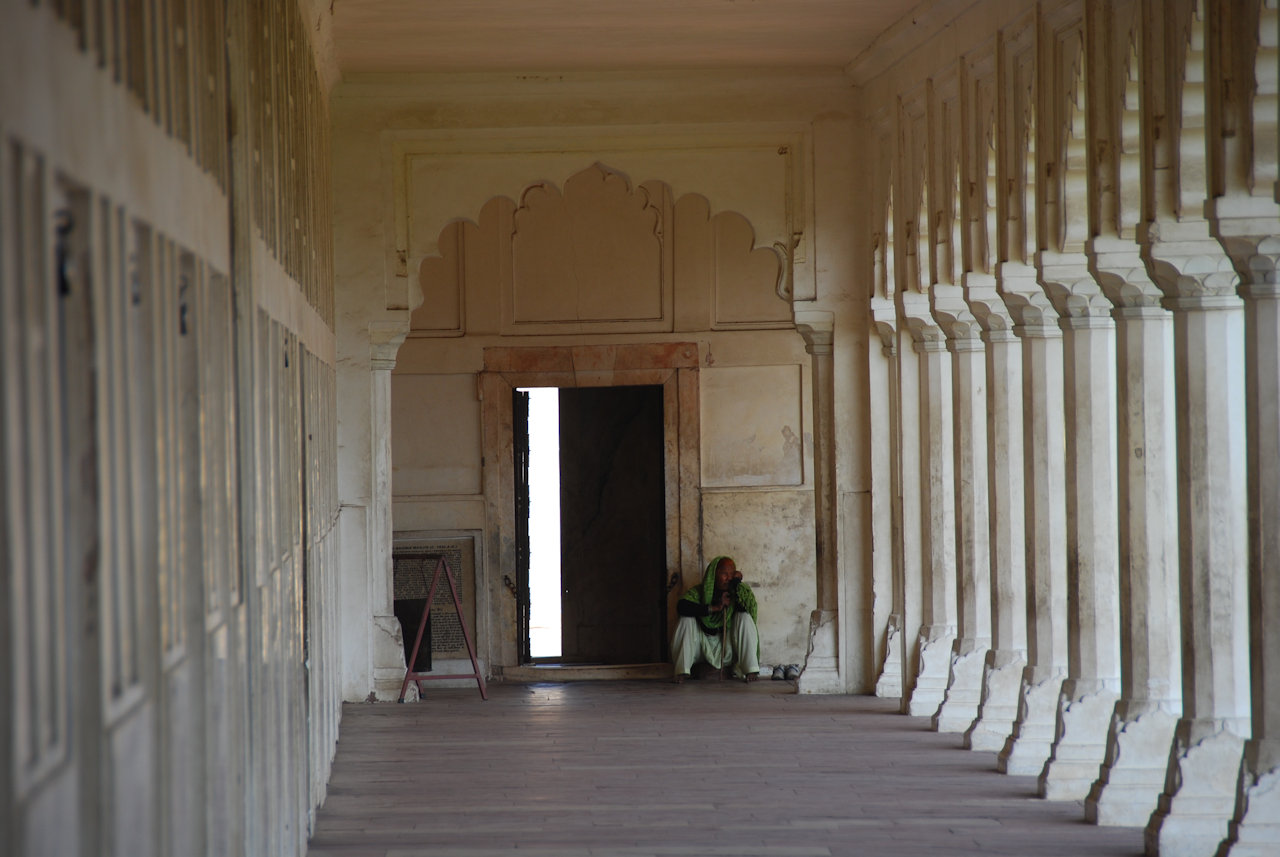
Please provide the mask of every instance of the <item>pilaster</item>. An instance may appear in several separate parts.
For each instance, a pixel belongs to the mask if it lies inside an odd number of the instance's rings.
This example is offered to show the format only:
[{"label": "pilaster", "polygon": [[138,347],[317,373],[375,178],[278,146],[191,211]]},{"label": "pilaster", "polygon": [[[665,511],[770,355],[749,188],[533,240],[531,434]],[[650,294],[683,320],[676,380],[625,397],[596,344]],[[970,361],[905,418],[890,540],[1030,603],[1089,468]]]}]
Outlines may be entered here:
[{"label": "pilaster", "polygon": [[795,315],[797,328],[805,340],[806,350],[812,357],[814,444],[814,469],[817,605],[810,618],[809,644],[804,670],[797,685],[800,693],[837,693],[843,690],[839,669],[837,549],[833,356],[834,318],[832,313],[820,311],[797,311]]},{"label": "pilaster", "polygon": [[372,491],[370,503],[369,572],[369,602],[372,608],[372,653],[374,676],[374,692],[379,700],[387,701],[398,698],[405,667],[400,625],[393,612],[392,579],[392,534],[391,374],[396,362],[396,354],[409,330],[406,321],[374,322],[369,324],[371,389],[370,416]]}]

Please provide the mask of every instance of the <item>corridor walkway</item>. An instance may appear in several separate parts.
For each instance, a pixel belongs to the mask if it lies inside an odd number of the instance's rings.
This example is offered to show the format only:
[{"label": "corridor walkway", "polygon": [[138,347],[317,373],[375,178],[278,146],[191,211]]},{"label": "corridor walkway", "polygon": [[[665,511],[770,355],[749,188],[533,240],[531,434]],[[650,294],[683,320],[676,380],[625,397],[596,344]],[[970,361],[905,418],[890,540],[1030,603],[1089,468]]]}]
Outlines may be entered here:
[{"label": "corridor walkway", "polygon": [[1034,778],[996,774],[994,754],[962,750],[959,735],[931,733],[927,720],[897,714],[897,701],[864,697],[795,695],[793,682],[687,682],[681,686],[655,681],[490,686],[486,702],[475,691],[428,687],[422,703],[346,705],[327,801],[320,810],[309,857],[431,857],[636,855],[729,855],[739,857],[1015,855],[1021,857],[1131,857],[1142,854],[1142,830],[1098,828],[1083,822],[1081,804],[1036,799]]}]

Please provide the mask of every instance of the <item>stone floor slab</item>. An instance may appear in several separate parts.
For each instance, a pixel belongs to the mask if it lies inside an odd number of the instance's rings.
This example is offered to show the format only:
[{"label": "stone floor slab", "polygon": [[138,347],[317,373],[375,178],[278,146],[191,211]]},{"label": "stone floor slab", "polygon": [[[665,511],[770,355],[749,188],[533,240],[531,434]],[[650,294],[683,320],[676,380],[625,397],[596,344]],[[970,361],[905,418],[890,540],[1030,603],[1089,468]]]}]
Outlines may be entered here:
[{"label": "stone floor slab", "polygon": [[859,696],[796,695],[793,683],[611,681],[562,684],[492,684],[488,702],[471,690],[432,687],[421,702],[346,705],[328,797],[319,813],[308,853],[312,857],[474,857],[481,855],[759,855],[763,857],[809,857],[813,855],[1010,855],[1045,857],[1135,857],[1143,852],[1140,828],[1101,828],[1085,823],[1080,801],[1048,802],[1036,797],[1036,779],[997,774],[995,753],[963,750],[961,735],[933,733],[927,718],[900,715],[898,700]]}]

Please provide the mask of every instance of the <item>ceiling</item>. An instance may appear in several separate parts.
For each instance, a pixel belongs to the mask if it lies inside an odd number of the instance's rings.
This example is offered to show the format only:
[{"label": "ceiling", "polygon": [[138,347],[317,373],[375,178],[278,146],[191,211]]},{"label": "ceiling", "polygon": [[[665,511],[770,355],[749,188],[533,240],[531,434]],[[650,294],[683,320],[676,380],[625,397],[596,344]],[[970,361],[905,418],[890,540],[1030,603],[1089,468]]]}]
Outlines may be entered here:
[{"label": "ceiling", "polygon": [[434,73],[648,72],[679,69],[780,68],[842,69],[892,25],[904,17],[920,0],[333,0],[333,39],[340,73]]}]

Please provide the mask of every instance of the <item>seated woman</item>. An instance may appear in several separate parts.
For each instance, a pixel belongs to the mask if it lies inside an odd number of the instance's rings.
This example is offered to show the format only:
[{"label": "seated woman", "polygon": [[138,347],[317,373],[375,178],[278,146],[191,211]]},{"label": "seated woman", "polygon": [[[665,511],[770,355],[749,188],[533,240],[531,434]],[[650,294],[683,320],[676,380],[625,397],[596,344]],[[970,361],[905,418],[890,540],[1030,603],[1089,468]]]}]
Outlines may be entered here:
[{"label": "seated woman", "polygon": [[672,641],[672,654],[676,682],[682,682],[696,663],[706,663],[716,669],[731,667],[733,676],[748,681],[757,680],[759,672],[759,640],[757,626],[757,603],[753,592],[743,581],[732,558],[720,556],[713,559],[707,566],[702,583],[689,589],[677,603],[678,622]]}]

